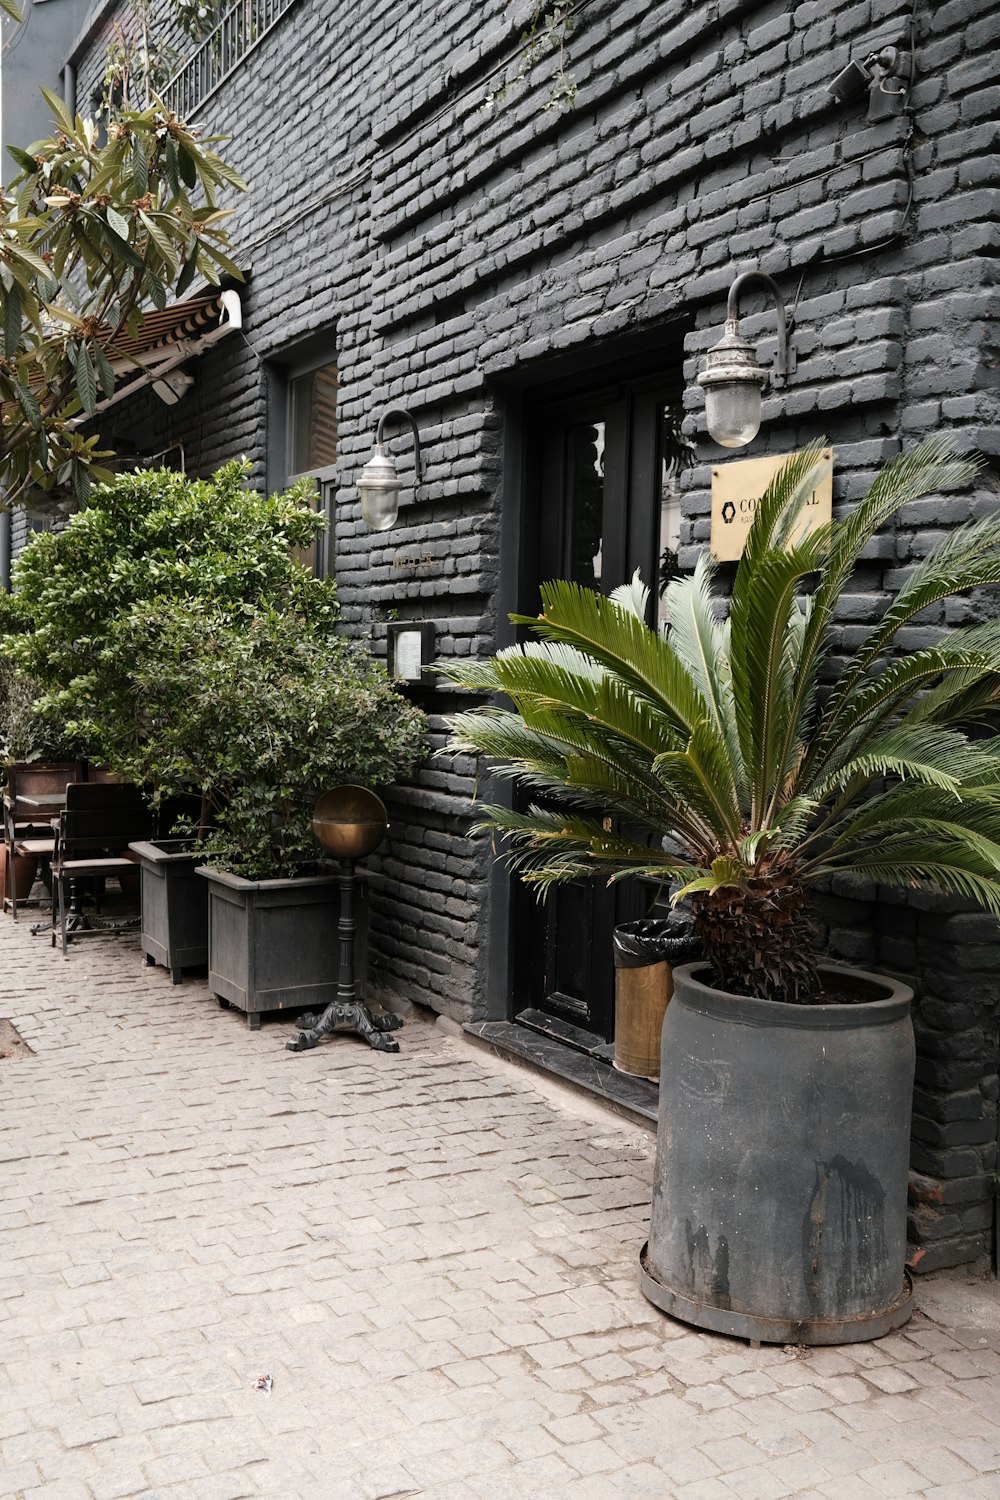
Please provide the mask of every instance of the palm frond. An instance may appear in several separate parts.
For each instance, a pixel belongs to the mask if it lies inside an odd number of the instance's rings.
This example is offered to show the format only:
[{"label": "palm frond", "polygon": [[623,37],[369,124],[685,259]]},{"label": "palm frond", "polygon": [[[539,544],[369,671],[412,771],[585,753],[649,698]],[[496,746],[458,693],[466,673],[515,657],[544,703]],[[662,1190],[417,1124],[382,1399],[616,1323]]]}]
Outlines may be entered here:
[{"label": "palm frond", "polygon": [[1000,674],[983,674],[979,668],[953,672],[926,693],[906,712],[906,722],[934,722],[942,724],[960,723],[969,727],[993,717],[1000,698]]},{"label": "palm frond", "polygon": [[744,581],[755,573],[762,558],[769,552],[780,551],[795,543],[803,512],[808,499],[830,468],[830,461],[822,457],[824,445],[821,441],[814,441],[798,452],[790,456],[774,476],[756,505],[752,524],[738,568],[733,592],[735,598],[740,585],[740,573],[744,573]]},{"label": "palm frond", "polygon": [[641,697],[646,697],[687,734],[705,714],[705,704],[676,652],[641,620],[605,596],[564,580],[542,585],[543,615],[536,620],[515,616],[515,622],[531,624],[539,636],[548,641],[560,642],[577,648],[619,678]]},{"label": "palm frond", "polygon": [[567,748],[564,743],[530,729],[516,713],[491,707],[453,715],[449,721],[452,734],[447,751],[484,755],[491,764],[491,775],[520,780],[538,789],[558,794],[564,789]]},{"label": "palm frond", "polygon": [[949,823],[1000,843],[1000,788],[995,784],[985,787],[962,788],[960,792],[927,785],[897,784],[841,811],[840,816],[827,826],[823,840],[823,852],[816,857],[817,864],[835,856],[845,849],[866,846],[873,838],[882,841],[892,838],[916,825]]},{"label": "palm frond", "polygon": [[859,855],[835,867],[818,868],[817,873],[850,873],[883,885],[927,890],[966,897],[1000,918],[1000,880],[995,879],[996,869],[984,870],[976,857],[964,858],[965,852],[948,843],[901,842],[888,849]]},{"label": "palm frond", "polygon": [[725,847],[736,843],[742,835],[742,819],[738,792],[724,739],[718,734],[715,725],[706,720],[695,727],[684,751],[667,752],[657,757],[653,769],[679,805],[690,804],[712,832],[718,843]]},{"label": "palm frond", "polygon": [[[586,810],[597,810],[602,817],[612,814],[645,824],[664,833],[668,832],[700,847],[713,838],[713,824],[702,820],[695,808],[676,803],[664,782],[655,774],[653,753],[637,753],[634,742],[606,727],[596,734],[593,719],[585,715],[573,716],[532,703],[515,712],[489,706],[452,716],[450,749],[486,756],[493,775],[516,781],[537,792]],[[609,696],[628,694],[622,686],[609,681],[601,689]]]},{"label": "palm frond", "polygon": [[942,541],[924,558],[901,588],[877,627],[871,632],[847,665],[838,684],[838,695],[846,696],[874,662],[883,655],[900,629],[925,610],[946,598],[1000,582],[1000,517],[993,516],[957,529]]},{"label": "palm frond", "polygon": [[799,846],[805,838],[810,827],[814,821],[819,805],[815,798],[797,795],[790,798],[778,808],[769,830],[772,846],[779,848],[794,848]]},{"label": "palm frond", "polygon": [[533,654],[499,659],[496,664],[498,684],[529,720],[538,713],[552,711],[577,720],[581,726],[592,725],[594,737],[610,734],[617,740],[630,743],[650,760],[666,746],[679,746],[686,740],[673,720],[647,699],[638,695],[617,678],[603,672],[592,679],[567,671],[546,657]]},{"label": "palm frond", "polygon": [[461,686],[491,693],[505,692],[498,675],[498,664],[508,664],[524,657],[541,658],[571,674],[582,678],[599,679],[603,674],[603,669],[582,652],[558,643],[531,641],[502,649],[492,658],[481,660],[462,659],[438,665],[434,670],[440,676]]},{"label": "palm frond", "polygon": [[789,627],[793,612],[797,612],[796,596],[804,579],[819,567],[828,541],[828,528],[821,528],[785,551],[758,552],[754,571],[744,573],[742,586],[734,589],[730,619],[730,645],[735,712],[742,754],[750,780],[750,819],[754,828],[769,820],[768,810],[783,787],[801,725],[789,723],[795,695],[795,654],[788,649]]},{"label": "palm frond", "polygon": [[597,822],[538,807],[521,812],[491,804],[481,809],[482,817],[472,831],[502,835],[505,841],[504,858],[518,873],[544,895],[552,885],[572,880],[603,875],[609,879],[625,873],[690,878],[699,873],[698,868],[662,849],[617,834]]},{"label": "palm frond", "polygon": [[644,622],[647,616],[647,610],[650,591],[642,581],[638,567],[629,582],[612,590],[609,596],[612,602],[631,613]]},{"label": "palm frond", "polygon": [[822,579],[816,593],[817,620],[821,631],[828,627],[830,606],[838,599],[866,544],[903,506],[932,492],[950,489],[970,482],[982,466],[979,462],[956,456],[950,435],[936,435],[924,441],[914,449],[900,453],[880,470],[864,499],[836,529]]},{"label": "palm frond", "polygon": [[984,674],[1000,674],[1000,622],[958,629],[936,645],[890,662],[867,686],[856,687],[852,695],[828,699],[809,748],[802,774],[804,785],[812,786],[836,770],[858,752],[865,740],[907,707],[920,692],[934,685],[943,674],[952,672]]},{"label": "palm frond", "polygon": [[434,665],[435,674],[458,685],[478,692],[492,694],[500,691],[496,678],[495,659],[474,660],[463,657],[463,659]]},{"label": "palm frond", "polygon": [[[890,652],[902,626],[950,594],[1000,582],[1000,517],[960,529],[923,561],[830,690],[820,687],[840,595],[868,539],[910,500],[971,480],[977,466],[954,457],[946,440],[932,440],[887,465],[845,521],[804,534],[803,507],[818,478],[819,444],[785,464],[762,499],[737,571],[728,616],[713,597],[709,559],[666,589],[668,624],[663,636],[643,623],[649,598],[638,574],[611,598],[564,581],[543,585],[541,618],[525,620],[535,639],[484,664],[457,663],[445,673],[451,680],[511,701],[513,712],[490,705],[452,719],[453,744],[488,756],[497,776],[508,776],[546,801],[528,812],[488,807],[482,826],[503,839],[514,868],[542,893],[562,880],[668,873],[684,881],[712,962],[738,986],[747,967],[757,994],[810,998],[808,886],[824,875],[848,871],[882,883],[959,894],[1000,915],[1000,736],[968,737],[968,723],[986,724],[1000,702],[1000,620],[951,631],[936,645],[895,659]],[[746,901],[755,911],[747,938]],[[725,893],[737,876],[744,892]]]},{"label": "palm frond", "polygon": [[739,799],[743,804],[749,800],[749,787],[736,728],[731,671],[728,653],[728,629],[721,621],[711,588],[714,569],[708,551],[700,554],[693,574],[673,580],[666,589],[665,601],[669,625],[669,642],[680,657],[707,706],[718,733],[727,746],[731,770],[730,775],[737,788]]},{"label": "palm frond", "polygon": [[960,785],[962,765],[959,758],[969,745],[966,737],[959,732],[931,724],[900,724],[877,735],[866,736],[863,747],[826,778],[811,788],[812,795],[820,802],[836,791],[840,791],[858,776],[868,781],[889,775],[920,781],[952,790]]},{"label": "palm frond", "polygon": [[[847,519],[834,525],[829,549],[812,602],[800,654],[795,694],[789,710],[789,737],[811,706],[819,669],[827,651],[836,605],[865,545],[904,505],[932,491],[947,489],[970,482],[980,465],[955,456],[951,437],[936,435],[912,450],[898,455],[880,470],[863,501],[851,511]],[[827,705],[828,715],[836,711],[838,700],[836,692]],[[809,756],[804,767],[807,773],[813,762]]]},{"label": "palm frond", "polygon": [[[924,836],[934,839],[943,847],[966,850],[966,854],[978,860],[981,869],[986,873],[1000,871],[1000,841],[987,835],[981,828],[969,826],[955,817],[948,818],[908,817],[902,830],[898,825],[895,831],[876,831],[877,841],[869,846],[869,852],[877,852],[880,857],[888,857],[898,848],[911,845],[915,839]],[[828,866],[853,860],[857,849],[842,851],[832,855],[826,861]]]}]

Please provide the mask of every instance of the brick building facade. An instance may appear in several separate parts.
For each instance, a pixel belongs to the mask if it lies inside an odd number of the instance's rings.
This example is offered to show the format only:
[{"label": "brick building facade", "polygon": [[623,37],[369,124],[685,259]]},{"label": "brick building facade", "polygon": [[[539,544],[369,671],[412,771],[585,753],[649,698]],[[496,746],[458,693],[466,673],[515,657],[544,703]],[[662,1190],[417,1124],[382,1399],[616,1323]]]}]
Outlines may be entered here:
[{"label": "brick building facade", "polygon": [[[173,407],[146,391],[109,411],[105,434],[123,453],[177,455],[199,476],[241,452],[272,488],[289,476],[289,403],[302,376],[337,366],[336,459],[322,474],[334,520],[332,552],[346,627],[385,650],[387,618],[434,622],[438,658],[487,652],[512,638],[507,612],[536,608],[538,580],[583,562],[606,587],[640,569],[651,579],[666,545],[688,566],[708,536],[710,468],[729,458],[708,440],[695,378],[703,351],[720,337],[727,290],[737,272],[758,266],[777,280],[793,313],[798,367],[786,387],[765,395],[762,433],[741,457],[785,452],[823,435],[835,448],[834,511],[842,515],[898,448],[946,427],[991,464],[976,492],[919,502],[873,542],[843,604],[845,647],[880,613],[910,566],[945,529],[997,506],[1000,429],[996,322],[1000,232],[1000,17],[992,0],[802,0],[580,0],[565,52],[578,92],[572,110],[546,109],[556,62],[552,53],[503,96],[490,96],[517,67],[530,4],[419,1],[407,7],[291,0],[192,115],[252,184],[231,221],[237,257],[247,269],[243,328],[190,366],[196,386]],[[548,921],[528,911],[484,843],[467,837],[476,766],[443,753],[391,795],[392,836],[374,876],[372,946],[375,990],[399,993],[462,1021],[560,1029],[556,991],[567,994],[563,1036],[598,1065],[608,1025],[573,1008],[574,987],[615,914],[601,895]],[[996,1169],[1000,942],[995,922],[948,903],[846,888],[832,894],[825,913],[829,950],[913,980],[919,1053],[914,1124],[914,1261],[922,1269],[986,1260],[992,1244]],[[414,413],[425,449],[425,483],[405,492],[398,526],[375,534],[361,523],[356,488],[379,414],[390,402]],[[111,0],[66,49],[80,109],[99,88],[110,24],[127,10]],[[845,66],[892,46],[901,56],[870,111],[868,89],[842,103],[826,87]],[[679,478],[663,471],[663,413],[682,402],[698,461]],[[442,686],[418,691],[440,751],[455,697]],[[984,604],[970,599],[903,633],[916,646]],[[748,296],[742,330],[773,352],[774,313]],[[408,438],[392,443],[410,476]],[[593,494],[595,443],[602,491]]]}]

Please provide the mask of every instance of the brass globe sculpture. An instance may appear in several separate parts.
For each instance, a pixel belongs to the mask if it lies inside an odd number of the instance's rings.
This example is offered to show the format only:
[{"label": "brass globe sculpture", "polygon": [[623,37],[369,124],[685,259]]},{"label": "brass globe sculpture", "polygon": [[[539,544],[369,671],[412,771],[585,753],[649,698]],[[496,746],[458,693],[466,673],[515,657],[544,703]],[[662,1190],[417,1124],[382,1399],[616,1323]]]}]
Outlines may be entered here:
[{"label": "brass globe sculpture", "polygon": [[382,841],[388,829],[387,811],[381,799],[368,789],[358,786],[346,785],[324,793],[317,801],[312,821],[313,833],[325,850],[338,860],[363,858],[374,851]]},{"label": "brass globe sculpture", "polygon": [[313,1048],[325,1036],[337,1031],[356,1031],[377,1051],[399,1052],[399,1045],[387,1033],[403,1025],[399,1018],[390,1014],[374,1014],[358,995],[354,965],[356,923],[354,917],[355,863],[377,849],[388,829],[387,812],[380,798],[368,789],[350,784],[323,793],[315,806],[311,829],[321,846],[340,863],[340,906],[338,933],[340,947],[337,995],[320,1017],[310,1012],[298,1018],[299,1035],[285,1046],[295,1053]]}]

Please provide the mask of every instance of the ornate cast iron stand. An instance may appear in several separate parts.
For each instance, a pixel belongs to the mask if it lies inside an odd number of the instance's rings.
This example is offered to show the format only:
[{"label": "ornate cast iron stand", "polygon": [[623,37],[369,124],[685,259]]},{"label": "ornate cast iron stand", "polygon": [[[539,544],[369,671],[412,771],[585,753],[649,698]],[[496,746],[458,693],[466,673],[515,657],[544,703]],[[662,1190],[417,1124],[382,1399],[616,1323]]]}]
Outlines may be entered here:
[{"label": "ornate cast iron stand", "polygon": [[324,1036],[351,1030],[364,1038],[375,1051],[399,1052],[399,1043],[386,1034],[404,1023],[395,1015],[375,1015],[358,996],[354,965],[356,924],[354,916],[355,873],[356,861],[372,852],[383,839],[387,826],[386,810],[380,799],[365,788],[346,786],[324,794],[315,807],[312,829],[319,841],[340,863],[339,965],[337,995],[320,1017],[310,1012],[299,1017],[298,1024],[302,1029],[295,1040],[286,1043],[286,1049],[297,1053],[315,1047]]}]

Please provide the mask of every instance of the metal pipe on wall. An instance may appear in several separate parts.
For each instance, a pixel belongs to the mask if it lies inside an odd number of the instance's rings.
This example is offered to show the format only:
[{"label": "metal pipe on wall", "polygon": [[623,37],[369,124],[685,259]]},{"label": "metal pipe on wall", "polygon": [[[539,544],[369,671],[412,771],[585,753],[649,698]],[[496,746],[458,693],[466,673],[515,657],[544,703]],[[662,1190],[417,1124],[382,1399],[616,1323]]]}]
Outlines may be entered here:
[{"label": "metal pipe on wall", "polygon": [[10,588],[11,564],[11,525],[12,519],[9,510],[0,511],[0,587],[7,592]]},{"label": "metal pipe on wall", "polygon": [[69,110],[71,115],[75,117],[76,111],[77,87],[77,75],[75,63],[68,61],[64,64],[63,75],[63,100]]}]

